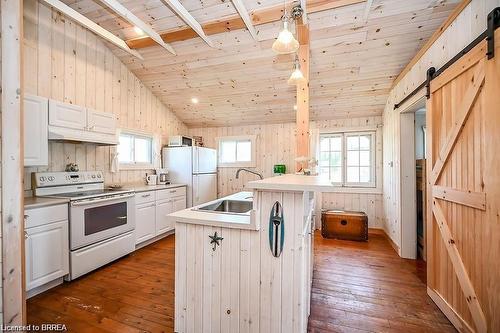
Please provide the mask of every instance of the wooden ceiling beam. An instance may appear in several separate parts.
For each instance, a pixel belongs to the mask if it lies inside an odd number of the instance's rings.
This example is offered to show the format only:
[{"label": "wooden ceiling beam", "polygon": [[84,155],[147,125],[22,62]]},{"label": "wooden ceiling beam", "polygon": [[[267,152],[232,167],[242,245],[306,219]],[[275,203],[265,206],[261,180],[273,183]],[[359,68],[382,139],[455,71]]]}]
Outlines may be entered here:
[{"label": "wooden ceiling beam", "polygon": [[54,8],[81,25],[90,30],[99,36],[115,45],[124,50],[135,57],[144,60],[143,58],[137,51],[130,48],[125,41],[119,38],[110,32],[95,23],[72,8],[68,6],[62,2],[58,0],[42,0],[50,6]]},{"label": "wooden ceiling beam", "polygon": [[[203,24],[203,29],[207,36],[236,30],[243,29],[247,27],[239,15],[234,15],[224,19],[220,19]],[[365,2],[367,0],[306,0],[308,14],[314,13],[346,6]],[[249,15],[254,26],[273,22],[280,21],[283,14],[283,5],[278,5],[268,8],[254,11]],[[160,33],[164,41],[173,42],[187,40],[197,36],[196,32],[190,28],[183,28]],[[150,37],[142,37],[126,41],[130,48],[136,49],[154,46],[155,42]],[[164,1],[173,1],[171,0],[161,0]]]},{"label": "wooden ceiling beam", "polygon": [[252,36],[254,40],[257,40],[257,34],[252,21],[242,1],[243,0],[232,0],[232,2],[236,9],[239,14],[240,17],[244,23],[247,28],[249,32]]},{"label": "wooden ceiling beam", "polygon": [[160,0],[170,8],[188,25],[189,25],[192,30],[200,37],[211,47],[215,47],[213,42],[205,33],[202,26],[200,24],[188,11],[178,0]]},{"label": "wooden ceiling beam", "polygon": [[139,28],[147,35],[158,44],[174,55],[176,55],[176,53],[172,46],[165,42],[157,32],[153,30],[151,26],[143,21],[135,15],[129,10],[116,0],[99,0],[103,3],[118,14],[123,18],[133,25]]}]

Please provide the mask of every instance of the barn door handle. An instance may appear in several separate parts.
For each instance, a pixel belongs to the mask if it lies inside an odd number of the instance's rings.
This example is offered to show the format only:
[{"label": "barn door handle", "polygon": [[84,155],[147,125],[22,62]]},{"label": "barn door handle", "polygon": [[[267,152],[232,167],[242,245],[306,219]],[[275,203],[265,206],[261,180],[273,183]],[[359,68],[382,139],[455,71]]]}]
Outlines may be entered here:
[{"label": "barn door handle", "polygon": [[347,225],[347,221],[345,220],[341,220],[340,224],[341,222],[341,226],[342,224],[343,226]]}]

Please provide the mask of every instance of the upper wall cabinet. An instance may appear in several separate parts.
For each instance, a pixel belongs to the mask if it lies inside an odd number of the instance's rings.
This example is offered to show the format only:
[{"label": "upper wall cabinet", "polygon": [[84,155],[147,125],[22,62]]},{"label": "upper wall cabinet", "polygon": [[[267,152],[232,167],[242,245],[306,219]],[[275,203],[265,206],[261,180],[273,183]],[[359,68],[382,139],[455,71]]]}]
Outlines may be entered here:
[{"label": "upper wall cabinet", "polygon": [[87,122],[88,130],[101,133],[110,134],[116,134],[116,119],[114,114],[101,112],[96,111],[91,109],[87,109]]},{"label": "upper wall cabinet", "polygon": [[86,130],[87,119],[86,115],[87,111],[85,107],[80,106],[72,104],[65,103],[53,100],[49,100],[49,107],[50,111],[49,116],[49,125],[75,129],[80,130]]},{"label": "upper wall cabinet", "polygon": [[52,140],[78,141],[109,145],[116,145],[118,142],[116,131],[116,118],[114,114],[97,111],[76,105],[50,100],[49,103],[49,139]]},{"label": "upper wall cabinet", "polygon": [[41,166],[48,165],[48,99],[43,97],[28,95],[24,95],[24,166]]}]

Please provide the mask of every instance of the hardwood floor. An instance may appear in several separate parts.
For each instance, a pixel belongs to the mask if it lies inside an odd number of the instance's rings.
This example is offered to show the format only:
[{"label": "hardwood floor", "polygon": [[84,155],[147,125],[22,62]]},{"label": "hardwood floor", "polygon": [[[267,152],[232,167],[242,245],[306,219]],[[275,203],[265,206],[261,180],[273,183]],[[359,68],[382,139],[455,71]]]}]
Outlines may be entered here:
[{"label": "hardwood floor", "polygon": [[28,323],[36,324],[47,323],[63,323],[67,325],[69,332],[111,332],[115,333],[150,332],[173,332],[174,292],[174,236],[170,236],[164,239],[139,250],[126,257],[74,281],[70,283],[66,283],[28,300],[27,304],[28,316]]},{"label": "hardwood floor", "polygon": [[309,320],[309,332],[456,332],[451,324],[426,294],[425,275],[425,262],[399,258],[384,235],[370,233],[368,242],[358,242],[324,239],[317,233],[315,239],[315,257],[312,292],[311,313]]},{"label": "hardwood floor", "polygon": [[[398,257],[384,236],[372,234],[368,243],[353,242],[323,239],[318,233],[315,239],[315,263],[309,332],[455,332],[454,328],[426,295],[425,282],[425,263],[418,261],[405,260]],[[32,324],[53,323],[65,323],[69,332],[173,332],[174,286],[174,237],[170,236],[73,282],[64,284],[45,293],[28,300],[28,322]]]}]

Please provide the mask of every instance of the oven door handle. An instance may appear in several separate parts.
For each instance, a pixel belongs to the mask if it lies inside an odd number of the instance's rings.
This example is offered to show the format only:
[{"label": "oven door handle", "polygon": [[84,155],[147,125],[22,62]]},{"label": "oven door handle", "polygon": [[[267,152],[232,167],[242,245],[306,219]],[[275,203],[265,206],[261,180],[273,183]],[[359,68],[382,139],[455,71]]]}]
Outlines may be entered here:
[{"label": "oven door handle", "polygon": [[79,201],[75,201],[71,203],[71,206],[82,206],[87,205],[104,202],[120,200],[128,198],[135,196],[135,192],[131,194],[114,196],[101,199],[96,199],[92,200],[86,199]]}]

